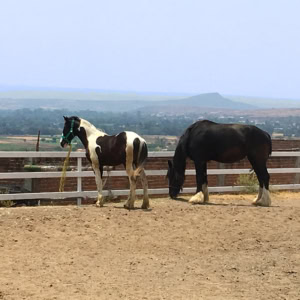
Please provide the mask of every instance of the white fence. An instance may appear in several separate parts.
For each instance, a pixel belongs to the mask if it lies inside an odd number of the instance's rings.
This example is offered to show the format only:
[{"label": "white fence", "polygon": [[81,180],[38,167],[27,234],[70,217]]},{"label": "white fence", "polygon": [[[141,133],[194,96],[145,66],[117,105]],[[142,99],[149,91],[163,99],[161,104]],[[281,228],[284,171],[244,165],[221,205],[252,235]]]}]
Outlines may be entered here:
[{"label": "white fence", "polygon": [[[67,177],[77,178],[77,190],[69,192],[24,193],[6,194],[0,194],[0,201],[7,200],[51,199],[78,198],[77,203],[81,204],[81,198],[88,197],[97,197],[97,191],[82,191],[82,177],[94,177],[94,173],[91,171],[82,171],[82,160],[85,156],[85,153],[79,152],[71,152],[71,158],[77,158],[77,170],[73,171],[69,171],[66,173]],[[0,151],[0,158],[65,158],[67,153],[65,152],[4,152]],[[45,178],[61,178],[61,172],[13,172],[11,173],[0,173],[0,179],[22,179]],[[244,174],[250,174],[250,169],[208,169],[208,175]],[[215,187],[209,187],[209,192],[234,192],[243,190],[244,186],[219,186]],[[279,173],[291,173],[300,174],[300,167],[293,168],[269,168],[268,170],[270,174]],[[271,157],[298,157],[297,161],[300,162],[300,152],[273,152]],[[290,183],[292,184],[272,185],[272,190],[288,189],[300,189],[300,184],[296,183]],[[150,152],[148,157],[173,157],[174,152]],[[168,188],[159,188],[155,189],[149,189],[149,195],[156,195],[168,194]],[[147,176],[166,175],[167,170],[146,170]],[[108,176],[127,176],[125,171],[110,171]],[[128,195],[129,190],[113,190],[113,194],[116,196],[123,195]],[[195,193],[196,187],[191,188],[184,188],[182,193]],[[186,170],[186,175],[195,175],[195,170]],[[137,194],[142,194],[142,190],[137,189]],[[108,191],[104,190],[102,195],[107,195]],[[107,172],[104,172],[104,176],[107,176]],[[296,166],[300,166],[298,162]]]}]

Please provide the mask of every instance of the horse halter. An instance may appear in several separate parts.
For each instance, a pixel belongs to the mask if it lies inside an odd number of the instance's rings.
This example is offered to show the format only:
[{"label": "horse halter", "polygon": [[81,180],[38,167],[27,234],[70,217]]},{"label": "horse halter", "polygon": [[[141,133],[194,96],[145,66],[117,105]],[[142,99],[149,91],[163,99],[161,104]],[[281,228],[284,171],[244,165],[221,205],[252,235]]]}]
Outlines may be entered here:
[{"label": "horse halter", "polygon": [[[68,144],[72,144],[71,143],[72,140],[75,136],[73,132],[73,129],[75,120],[73,119],[71,122],[71,126],[70,130],[66,135],[65,137],[62,133],[62,136],[60,137],[68,143]],[[72,134],[73,135],[69,141],[69,136]]]}]

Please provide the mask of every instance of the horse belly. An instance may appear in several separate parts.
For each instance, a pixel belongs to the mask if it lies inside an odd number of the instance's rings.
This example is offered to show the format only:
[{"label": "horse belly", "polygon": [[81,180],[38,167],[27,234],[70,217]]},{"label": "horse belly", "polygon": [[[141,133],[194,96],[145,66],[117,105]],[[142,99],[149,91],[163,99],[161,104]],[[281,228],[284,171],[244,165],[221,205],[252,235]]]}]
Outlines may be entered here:
[{"label": "horse belly", "polygon": [[227,149],[223,152],[217,154],[215,158],[211,159],[214,160],[224,163],[233,163],[242,160],[246,155],[246,151],[244,151],[239,147],[232,147],[234,148]]}]

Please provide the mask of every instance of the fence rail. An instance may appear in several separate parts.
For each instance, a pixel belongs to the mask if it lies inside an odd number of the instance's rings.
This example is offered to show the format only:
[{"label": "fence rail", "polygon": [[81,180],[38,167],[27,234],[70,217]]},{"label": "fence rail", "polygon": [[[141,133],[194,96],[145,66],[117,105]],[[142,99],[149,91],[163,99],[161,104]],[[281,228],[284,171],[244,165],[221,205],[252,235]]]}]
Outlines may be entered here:
[{"label": "fence rail", "polygon": [[[0,194],[0,201],[7,200],[49,199],[54,199],[77,198],[80,205],[82,197],[97,197],[97,191],[82,191],[82,177],[93,177],[94,173],[91,171],[82,171],[82,160],[85,156],[85,153],[81,152],[71,152],[71,158],[77,158],[77,170],[67,172],[65,176],[70,177],[77,178],[77,191],[68,192],[27,193]],[[66,152],[0,152],[0,158],[65,158],[67,154]],[[23,179],[46,178],[57,178],[61,177],[61,172],[14,172],[0,173],[0,179]],[[208,169],[208,175],[250,174],[250,169]],[[209,187],[209,192],[232,192],[241,191],[245,188],[242,186],[218,186],[216,187]],[[270,174],[282,173],[286,174],[291,173],[300,174],[300,168],[269,168],[268,170]],[[300,157],[300,152],[273,152],[272,157]],[[276,190],[285,189],[300,189],[300,184],[282,184],[280,185],[272,185],[272,189]],[[173,157],[174,152],[169,151],[167,152],[149,152],[149,157]],[[157,195],[168,194],[168,188],[157,188],[155,189],[149,189],[149,195]],[[146,170],[147,176],[157,176],[166,175],[167,170]],[[109,171],[109,176],[127,176],[125,171]],[[117,196],[128,194],[129,190],[113,190],[113,194]],[[183,188],[183,193],[193,193],[196,191],[196,187]],[[195,170],[186,169],[186,175],[195,175]],[[138,189],[136,194],[141,194],[142,190]],[[102,195],[107,195],[108,191],[104,190]],[[105,170],[104,176],[108,175]]]}]

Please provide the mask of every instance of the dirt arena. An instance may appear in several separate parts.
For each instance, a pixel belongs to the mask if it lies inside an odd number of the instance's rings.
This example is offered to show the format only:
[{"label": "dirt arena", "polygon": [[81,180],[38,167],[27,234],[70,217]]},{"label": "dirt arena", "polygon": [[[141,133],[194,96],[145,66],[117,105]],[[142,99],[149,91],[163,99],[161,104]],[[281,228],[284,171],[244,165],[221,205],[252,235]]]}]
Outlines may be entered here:
[{"label": "dirt arena", "polygon": [[[191,205],[186,202],[166,199],[151,199],[151,210],[136,209],[129,211],[122,208],[123,203],[109,203],[103,209],[92,206],[80,207],[71,206],[63,207],[40,207],[0,208],[0,299],[81,299],[173,299],[300,299],[300,193],[273,193],[273,206],[268,208],[254,207],[250,204],[255,195],[210,195],[211,205]],[[137,206],[141,206],[141,201],[137,201]]]}]

